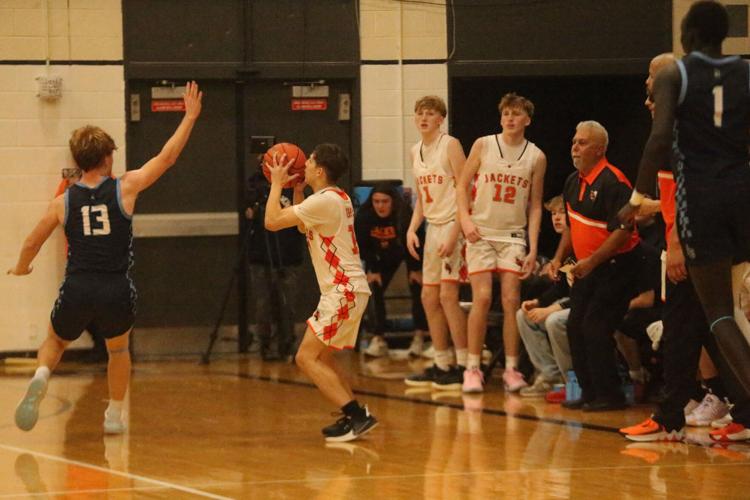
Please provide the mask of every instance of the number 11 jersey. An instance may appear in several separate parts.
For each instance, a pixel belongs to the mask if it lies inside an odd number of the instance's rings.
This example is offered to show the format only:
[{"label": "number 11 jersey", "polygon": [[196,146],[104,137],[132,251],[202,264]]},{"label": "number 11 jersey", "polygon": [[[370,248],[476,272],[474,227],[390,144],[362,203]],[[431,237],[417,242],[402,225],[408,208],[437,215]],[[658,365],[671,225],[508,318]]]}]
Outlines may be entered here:
[{"label": "number 11 jersey", "polygon": [[443,224],[451,222],[456,218],[457,207],[456,198],[456,180],[451,168],[448,153],[448,144],[453,137],[443,133],[435,142],[434,146],[426,148],[421,140],[412,147],[413,171],[424,216],[429,224]]}]

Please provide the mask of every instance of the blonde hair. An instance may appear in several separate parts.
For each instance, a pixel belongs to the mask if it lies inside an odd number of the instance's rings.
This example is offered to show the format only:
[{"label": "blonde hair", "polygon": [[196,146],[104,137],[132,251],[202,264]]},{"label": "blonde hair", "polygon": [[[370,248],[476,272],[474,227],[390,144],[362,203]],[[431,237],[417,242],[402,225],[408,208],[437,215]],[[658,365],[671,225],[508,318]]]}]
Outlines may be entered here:
[{"label": "blonde hair", "polygon": [[416,113],[423,109],[427,109],[434,110],[441,114],[443,117],[447,117],[447,107],[444,100],[440,97],[435,95],[428,95],[422,97],[415,102],[414,111]]},{"label": "blonde hair", "polygon": [[505,108],[518,108],[523,109],[529,117],[533,117],[534,111],[535,110],[534,105],[530,100],[513,92],[504,95],[498,104],[498,108],[501,114]]},{"label": "blonde hair", "polygon": [[544,203],[544,208],[551,212],[554,212],[560,210],[564,210],[564,203],[562,195],[557,195]]},{"label": "blonde hair", "polygon": [[99,127],[87,125],[74,130],[69,141],[69,145],[71,153],[78,167],[85,172],[93,169],[100,165],[106,156],[112,154],[117,148],[112,137]]}]

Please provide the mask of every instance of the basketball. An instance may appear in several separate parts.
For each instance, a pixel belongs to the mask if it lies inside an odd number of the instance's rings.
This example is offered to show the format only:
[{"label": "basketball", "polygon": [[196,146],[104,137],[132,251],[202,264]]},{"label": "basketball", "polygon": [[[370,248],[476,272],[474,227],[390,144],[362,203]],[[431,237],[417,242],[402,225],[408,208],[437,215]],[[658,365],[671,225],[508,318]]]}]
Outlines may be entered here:
[{"label": "basketball", "polygon": [[297,145],[289,143],[280,143],[273,146],[267,150],[263,157],[263,172],[267,180],[271,183],[271,178],[270,171],[267,166],[273,164],[273,156],[276,152],[277,162],[284,165],[291,160],[294,160],[288,171],[289,176],[299,173],[299,177],[285,185],[284,188],[290,188],[295,184],[304,180],[304,173],[306,158],[305,153]]}]

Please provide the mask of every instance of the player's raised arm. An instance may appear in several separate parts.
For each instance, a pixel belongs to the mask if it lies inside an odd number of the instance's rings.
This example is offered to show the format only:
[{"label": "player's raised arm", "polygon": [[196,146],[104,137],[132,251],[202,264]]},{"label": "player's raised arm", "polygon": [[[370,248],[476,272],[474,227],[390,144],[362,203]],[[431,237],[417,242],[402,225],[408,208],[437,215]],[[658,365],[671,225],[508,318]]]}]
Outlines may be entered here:
[{"label": "player's raised arm", "polygon": [[139,169],[127,172],[122,179],[123,195],[136,195],[150,186],[157,180],[175,163],[190,137],[193,127],[201,111],[203,94],[195,81],[186,83],[186,88],[183,98],[185,105],[185,115],[176,130],[157,155],[147,162]]}]

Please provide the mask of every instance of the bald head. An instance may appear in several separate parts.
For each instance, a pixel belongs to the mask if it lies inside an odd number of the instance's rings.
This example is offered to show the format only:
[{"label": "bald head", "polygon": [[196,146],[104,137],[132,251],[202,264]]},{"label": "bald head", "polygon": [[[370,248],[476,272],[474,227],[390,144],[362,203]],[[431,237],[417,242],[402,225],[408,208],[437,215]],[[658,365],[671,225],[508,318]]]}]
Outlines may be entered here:
[{"label": "bald head", "polygon": [[653,58],[650,62],[648,76],[645,82],[647,98],[646,97],[645,105],[653,115],[654,105],[652,96],[653,90],[653,85],[655,77],[659,71],[669,64],[674,63],[675,59],[674,55],[671,53],[662,53]]}]

